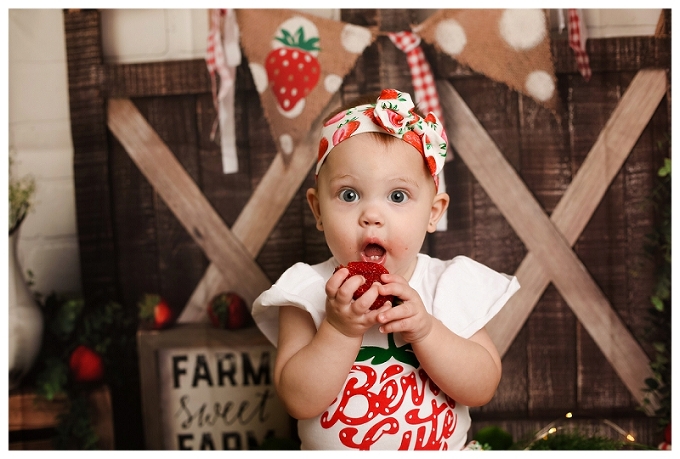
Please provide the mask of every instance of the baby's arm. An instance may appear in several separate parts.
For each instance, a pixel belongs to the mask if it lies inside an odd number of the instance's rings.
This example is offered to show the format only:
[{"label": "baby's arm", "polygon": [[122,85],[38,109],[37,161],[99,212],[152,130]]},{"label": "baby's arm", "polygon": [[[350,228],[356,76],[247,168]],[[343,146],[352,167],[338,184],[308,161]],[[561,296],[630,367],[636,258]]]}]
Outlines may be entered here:
[{"label": "baby's arm", "polygon": [[501,375],[501,359],[495,346],[485,330],[481,329],[468,339],[463,338],[450,330],[439,320],[427,312],[418,293],[409,286],[407,282],[398,276],[384,275],[381,279],[388,283],[380,288],[380,293],[384,295],[392,294],[403,300],[402,304],[384,312],[379,317],[382,333],[400,332],[406,341],[410,343],[420,363],[433,381],[448,395],[457,401],[468,406],[480,406],[489,402],[496,391]]},{"label": "baby's arm", "polygon": [[373,312],[369,308],[377,296],[377,284],[370,289],[358,300],[352,301],[353,292],[365,281],[361,276],[353,276],[345,281],[349,271],[345,268],[335,273],[326,284],[327,301],[325,318],[317,331],[311,316],[305,311],[292,306],[281,306],[279,316],[279,337],[274,376],[278,394],[290,415],[298,419],[305,419],[319,415],[329,406],[340,392],[360,349],[364,332],[377,323],[377,314],[388,309],[389,305]]},{"label": "baby's arm", "polygon": [[485,329],[481,329],[468,339],[462,338],[451,331],[439,320],[433,317],[433,326],[431,332],[421,341],[412,343],[412,347],[423,367],[434,382],[447,394],[458,402],[470,406],[480,406],[489,402],[495,393],[501,376],[501,359],[494,345]]},{"label": "baby's arm", "polygon": [[340,391],[353,364],[361,345],[362,337],[349,337],[339,332],[324,319],[317,331],[311,317],[307,312],[296,307],[286,306],[280,308],[279,323],[279,337],[275,367],[275,382],[278,394],[290,415],[297,419],[307,419],[318,415],[329,406]]}]

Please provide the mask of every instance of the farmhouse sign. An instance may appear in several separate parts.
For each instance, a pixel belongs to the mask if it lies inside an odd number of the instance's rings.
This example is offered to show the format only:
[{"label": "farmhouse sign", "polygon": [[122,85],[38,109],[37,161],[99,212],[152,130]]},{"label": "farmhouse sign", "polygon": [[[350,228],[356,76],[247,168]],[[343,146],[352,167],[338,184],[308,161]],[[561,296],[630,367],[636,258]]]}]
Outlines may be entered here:
[{"label": "farmhouse sign", "polygon": [[149,449],[182,450],[239,450],[256,449],[267,437],[289,438],[291,434],[291,419],[276,396],[273,383],[273,368],[276,350],[255,327],[237,331],[219,330],[200,324],[190,324],[163,331],[139,331],[138,336],[146,442]]}]

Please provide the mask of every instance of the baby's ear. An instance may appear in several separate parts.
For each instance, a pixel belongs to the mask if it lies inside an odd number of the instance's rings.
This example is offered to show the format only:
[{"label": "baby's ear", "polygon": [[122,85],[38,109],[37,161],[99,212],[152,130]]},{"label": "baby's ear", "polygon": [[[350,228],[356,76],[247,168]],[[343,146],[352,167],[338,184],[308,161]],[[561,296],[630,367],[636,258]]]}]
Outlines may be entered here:
[{"label": "baby's ear", "polygon": [[427,231],[431,233],[435,232],[437,228],[437,224],[447,210],[449,204],[450,198],[447,193],[439,193],[434,197],[431,209],[430,219],[428,223]]},{"label": "baby's ear", "polygon": [[311,210],[312,211],[316,221],[316,227],[319,231],[323,231],[323,227],[321,219],[320,210],[319,200],[316,188],[309,188],[306,193],[307,200]]}]

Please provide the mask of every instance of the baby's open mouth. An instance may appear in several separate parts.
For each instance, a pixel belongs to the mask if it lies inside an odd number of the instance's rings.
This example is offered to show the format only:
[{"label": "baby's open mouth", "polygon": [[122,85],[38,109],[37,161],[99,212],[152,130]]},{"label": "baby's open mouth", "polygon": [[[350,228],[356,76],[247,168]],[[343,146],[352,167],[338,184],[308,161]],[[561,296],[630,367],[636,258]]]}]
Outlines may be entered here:
[{"label": "baby's open mouth", "polygon": [[366,246],[362,252],[362,260],[369,262],[380,263],[384,258],[386,252],[384,248],[378,244],[371,243]]}]

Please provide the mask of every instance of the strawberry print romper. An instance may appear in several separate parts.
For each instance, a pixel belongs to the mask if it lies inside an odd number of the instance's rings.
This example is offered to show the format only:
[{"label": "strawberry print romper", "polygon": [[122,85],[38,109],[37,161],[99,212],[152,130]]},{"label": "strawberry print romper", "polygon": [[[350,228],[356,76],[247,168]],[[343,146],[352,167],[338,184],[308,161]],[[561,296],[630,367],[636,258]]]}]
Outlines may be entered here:
[{"label": "strawberry print romper", "polygon": [[[341,391],[331,405],[316,418],[297,421],[302,450],[462,450],[465,446],[471,421],[468,407],[458,403],[440,390],[423,370],[410,346],[401,339],[400,334],[381,334],[376,326],[365,334],[361,349]],[[417,264],[409,283],[420,295],[428,311],[456,334],[467,339],[486,325],[520,287],[515,277],[499,273],[465,256],[444,261],[419,253]],[[278,307],[284,305],[296,306],[309,312],[318,329],[325,316],[325,284],[339,263],[332,258],[317,265],[298,263],[289,268],[270,289],[262,293],[253,304],[252,314],[260,330],[276,347],[278,336]]]}]

